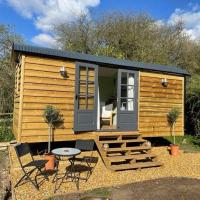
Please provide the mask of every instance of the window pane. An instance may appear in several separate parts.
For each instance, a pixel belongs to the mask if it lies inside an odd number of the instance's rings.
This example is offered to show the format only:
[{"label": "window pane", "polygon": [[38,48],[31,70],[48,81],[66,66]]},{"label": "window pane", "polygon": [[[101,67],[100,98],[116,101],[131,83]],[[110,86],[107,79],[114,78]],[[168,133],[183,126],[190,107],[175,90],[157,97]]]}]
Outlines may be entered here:
[{"label": "window pane", "polygon": [[120,106],[120,110],[122,110],[122,111],[127,109],[127,99],[125,98],[121,98]]},{"label": "window pane", "polygon": [[127,86],[123,86],[122,84],[121,89],[121,97],[127,97]]},{"label": "window pane", "polygon": [[130,98],[134,98],[134,86],[128,86],[128,93],[127,97]]},{"label": "window pane", "polygon": [[84,82],[80,82],[79,89],[79,94],[86,95],[87,90],[86,83]]},{"label": "window pane", "polygon": [[84,97],[78,97],[78,108],[81,110],[85,110],[86,108],[86,98]]},{"label": "window pane", "polygon": [[80,80],[85,81],[86,81],[86,76],[87,78],[86,74],[87,72],[86,67],[80,67],[79,78]]},{"label": "window pane", "polygon": [[128,81],[128,85],[134,85],[134,74],[133,73],[129,73]]},{"label": "window pane", "polygon": [[94,95],[95,89],[95,85],[93,84],[88,84],[88,95]]},{"label": "window pane", "polygon": [[90,81],[94,82],[95,73],[94,68],[88,68],[88,81]]},{"label": "window pane", "polygon": [[127,84],[127,73],[126,72],[122,72],[121,75],[121,84]]},{"label": "window pane", "polygon": [[128,106],[128,111],[133,111],[134,109],[134,99],[128,99],[128,104],[127,108]]},{"label": "window pane", "polygon": [[94,108],[94,97],[88,97],[88,110],[93,110]]}]

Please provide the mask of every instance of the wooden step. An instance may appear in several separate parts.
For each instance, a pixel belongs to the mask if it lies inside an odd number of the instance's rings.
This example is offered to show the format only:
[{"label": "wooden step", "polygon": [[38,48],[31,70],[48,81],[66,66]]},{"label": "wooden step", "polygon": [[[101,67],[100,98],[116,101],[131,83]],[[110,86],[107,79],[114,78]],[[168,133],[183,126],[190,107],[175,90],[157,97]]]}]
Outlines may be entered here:
[{"label": "wooden step", "polygon": [[97,132],[96,135],[99,136],[106,136],[104,137],[109,136],[118,136],[120,135],[125,136],[123,135],[131,136],[129,135],[136,136],[140,136],[141,134],[139,132],[135,131],[132,131],[128,132]]},{"label": "wooden step", "polygon": [[149,150],[150,148],[151,147],[141,146],[135,146],[133,147],[124,147],[110,148],[105,149],[106,152],[119,152],[134,151]]},{"label": "wooden step", "polygon": [[122,162],[126,160],[131,160],[133,159],[138,160],[142,160],[148,158],[154,158],[157,156],[154,154],[136,154],[134,155],[125,155],[117,156],[107,157],[110,162]]},{"label": "wooden step", "polygon": [[110,169],[116,171],[121,170],[136,169],[152,167],[157,167],[163,165],[159,162],[155,162],[149,161],[151,162],[145,162],[130,164],[126,164],[114,165],[110,166]]},{"label": "wooden step", "polygon": [[103,144],[107,144],[122,143],[138,143],[145,142],[148,140],[142,139],[131,139],[127,140],[104,140],[98,141]]}]

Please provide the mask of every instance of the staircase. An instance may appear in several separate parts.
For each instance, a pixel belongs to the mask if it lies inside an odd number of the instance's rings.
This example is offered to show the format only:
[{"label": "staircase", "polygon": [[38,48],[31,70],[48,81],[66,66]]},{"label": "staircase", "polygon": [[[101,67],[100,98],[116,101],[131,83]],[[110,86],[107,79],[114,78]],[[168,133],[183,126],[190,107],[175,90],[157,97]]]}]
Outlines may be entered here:
[{"label": "staircase", "polygon": [[143,139],[141,135],[137,132],[127,132],[126,133],[120,132],[101,132],[97,133],[96,139],[96,143],[103,161],[107,168],[108,168],[114,171],[132,169],[138,169],[150,167],[157,167],[162,165],[162,164],[156,161],[156,155],[150,153],[151,148],[147,146],[144,145],[147,140]]}]

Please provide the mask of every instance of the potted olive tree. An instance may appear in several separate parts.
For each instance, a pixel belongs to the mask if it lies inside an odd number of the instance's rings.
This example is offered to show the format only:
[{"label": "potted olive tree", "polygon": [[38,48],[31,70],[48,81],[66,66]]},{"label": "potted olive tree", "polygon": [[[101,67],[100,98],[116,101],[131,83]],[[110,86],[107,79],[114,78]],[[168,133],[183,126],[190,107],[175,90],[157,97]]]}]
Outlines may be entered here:
[{"label": "potted olive tree", "polygon": [[51,145],[53,133],[54,129],[63,121],[62,116],[61,117],[60,112],[51,105],[49,105],[45,107],[43,116],[44,116],[45,121],[48,125],[48,149],[46,154],[45,155],[45,159],[48,160],[48,161],[45,167],[46,170],[53,170],[54,168],[55,160],[55,156],[51,154]]},{"label": "potted olive tree", "polygon": [[175,126],[178,118],[180,114],[180,112],[179,108],[175,107],[173,107],[169,112],[167,116],[168,120],[168,122],[171,128],[171,132],[173,137],[173,144],[171,146],[171,155],[175,155],[174,156],[178,155],[179,151],[179,146],[177,145],[176,144]]}]

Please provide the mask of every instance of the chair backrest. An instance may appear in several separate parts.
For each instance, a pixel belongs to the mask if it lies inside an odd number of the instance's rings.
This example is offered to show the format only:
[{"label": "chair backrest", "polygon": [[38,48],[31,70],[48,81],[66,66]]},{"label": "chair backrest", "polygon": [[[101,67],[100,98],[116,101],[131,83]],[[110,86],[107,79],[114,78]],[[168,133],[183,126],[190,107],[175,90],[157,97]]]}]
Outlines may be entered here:
[{"label": "chair backrest", "polygon": [[88,151],[93,151],[94,147],[94,140],[76,140],[75,148],[79,149],[85,151],[83,150]]},{"label": "chair backrest", "polygon": [[23,166],[23,164],[21,158],[24,156],[30,155],[30,156],[33,161],[33,158],[31,152],[30,147],[28,143],[19,143],[15,145],[14,144],[14,148],[16,152],[18,158],[21,166]]},{"label": "chair backrest", "polygon": [[110,117],[112,113],[113,108],[113,104],[107,104],[109,105],[102,106],[102,117]]}]

